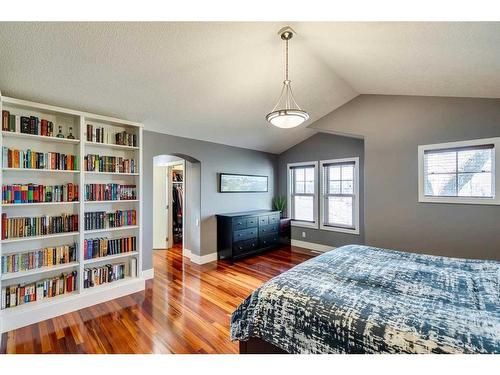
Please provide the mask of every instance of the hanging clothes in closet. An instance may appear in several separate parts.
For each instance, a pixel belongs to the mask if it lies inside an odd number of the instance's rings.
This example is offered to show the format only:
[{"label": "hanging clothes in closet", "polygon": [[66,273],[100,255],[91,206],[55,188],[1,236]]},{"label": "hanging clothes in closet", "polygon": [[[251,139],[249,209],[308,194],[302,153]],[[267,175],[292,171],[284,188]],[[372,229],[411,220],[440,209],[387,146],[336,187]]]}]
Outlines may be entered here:
[{"label": "hanging clothes in closet", "polygon": [[182,242],[182,229],[183,207],[183,177],[181,171],[173,171],[172,176],[172,208],[173,230],[173,237],[174,243]]}]

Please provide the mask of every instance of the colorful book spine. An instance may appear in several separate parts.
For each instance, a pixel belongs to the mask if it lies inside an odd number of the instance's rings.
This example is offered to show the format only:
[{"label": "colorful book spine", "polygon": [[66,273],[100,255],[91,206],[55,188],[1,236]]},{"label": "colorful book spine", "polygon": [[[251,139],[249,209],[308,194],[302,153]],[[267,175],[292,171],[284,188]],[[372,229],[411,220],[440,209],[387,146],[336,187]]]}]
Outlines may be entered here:
[{"label": "colorful book spine", "polygon": [[41,169],[48,170],[78,170],[78,156],[71,154],[65,154],[53,152],[48,152],[44,153],[33,151],[29,149],[25,151],[3,147],[2,152],[2,167],[5,168]]},{"label": "colorful book spine", "polygon": [[130,252],[136,251],[137,241],[136,236],[131,236],[129,237],[125,237],[113,239],[103,238],[92,238],[84,240],[84,259],[93,259],[98,258]]},{"label": "colorful book spine", "polygon": [[70,273],[64,273],[59,276],[45,279],[35,282],[2,287],[1,294],[1,308],[3,309],[10,308],[26,304],[31,302],[40,301],[73,292],[77,289],[77,270]]},{"label": "colorful book spine", "polygon": [[85,201],[104,201],[129,200],[133,200],[137,199],[136,190],[136,185],[123,185],[111,183],[109,184],[85,184]]},{"label": "colorful book spine", "polygon": [[110,264],[98,267],[88,268],[84,268],[84,287],[85,289],[108,283],[126,278],[126,266],[124,262],[119,264]]},{"label": "colorful book spine", "polygon": [[126,159],[121,157],[107,156],[102,156],[95,154],[88,154],[84,157],[85,163],[84,163],[86,171],[99,172],[127,173],[138,173],[137,163],[135,159]]},{"label": "colorful book spine", "polygon": [[85,213],[84,217],[85,221],[85,230],[105,229],[109,228],[113,228],[136,225],[136,210],[118,210],[114,212],[107,212],[103,211],[95,212],[89,212]]},{"label": "colorful book spine", "polygon": [[49,247],[42,249],[27,252],[4,255],[1,258],[1,270],[2,274],[26,271],[30,270],[75,262],[77,259],[77,247],[76,242],[72,244],[53,247]]},{"label": "colorful book spine", "polygon": [[58,216],[52,216],[46,215],[38,217],[20,217],[8,218],[6,213],[2,213],[2,239],[22,238],[26,237],[41,236],[51,234],[74,232],[78,231],[78,214],[62,214]]},{"label": "colorful book spine", "polygon": [[78,201],[79,194],[78,192],[79,188],[77,184],[69,183],[65,185],[50,185],[52,186],[33,184],[25,184],[3,185],[2,190],[2,203],[7,204],[39,203],[46,202],[74,202]]}]

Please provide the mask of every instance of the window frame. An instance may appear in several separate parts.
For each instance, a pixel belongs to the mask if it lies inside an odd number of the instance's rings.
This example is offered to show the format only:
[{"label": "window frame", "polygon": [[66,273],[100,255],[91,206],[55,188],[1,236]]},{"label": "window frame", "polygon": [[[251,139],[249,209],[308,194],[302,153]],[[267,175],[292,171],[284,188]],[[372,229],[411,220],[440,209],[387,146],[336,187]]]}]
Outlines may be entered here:
[{"label": "window frame", "polygon": [[[319,197],[320,201],[320,229],[330,231],[359,235],[360,233],[360,228],[359,224],[360,218],[359,174],[359,157],[352,157],[348,158],[334,159],[320,161],[320,167],[319,169],[321,185],[321,193]],[[328,173],[326,173],[326,168],[332,164],[337,164],[354,163],[353,180],[353,194],[349,195],[345,194],[335,195],[338,196],[353,196],[353,228],[347,227],[330,225],[326,223],[326,199],[331,194],[327,194],[328,183],[326,180]]]},{"label": "window frame", "polygon": [[[500,173],[496,174],[496,165],[500,163],[500,136],[493,138],[489,138],[434,144],[418,146],[418,202],[423,203],[465,204],[486,205],[500,205]],[[493,153],[491,170],[492,176],[492,187],[493,197],[477,197],[443,196],[429,196],[425,195],[425,182],[424,159],[426,151],[446,150],[447,149],[483,146],[493,144],[492,155]]]},{"label": "window frame", "polygon": [[[310,161],[308,162],[287,163],[287,208],[291,221],[291,225],[293,226],[318,229],[318,191],[319,187],[318,174],[318,161]],[[313,222],[298,220],[293,219],[294,214],[293,199],[292,200],[293,186],[294,183],[292,170],[297,167],[306,167],[311,165],[314,169],[314,183],[313,206]],[[300,195],[305,195],[309,196],[312,194],[297,194]]]}]

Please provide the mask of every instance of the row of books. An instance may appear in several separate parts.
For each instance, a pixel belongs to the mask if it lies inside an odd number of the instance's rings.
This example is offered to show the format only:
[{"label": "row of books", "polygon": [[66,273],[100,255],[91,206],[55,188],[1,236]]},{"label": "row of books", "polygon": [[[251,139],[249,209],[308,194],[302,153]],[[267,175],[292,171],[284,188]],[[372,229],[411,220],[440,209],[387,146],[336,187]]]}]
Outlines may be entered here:
[{"label": "row of books", "polygon": [[77,202],[79,198],[79,187],[77,184],[69,183],[65,185],[42,185],[29,183],[31,184],[24,184],[2,185],[2,203],[8,204],[38,203],[43,202]]},{"label": "row of books", "polygon": [[35,217],[20,217],[8,218],[6,213],[2,213],[2,240],[13,238],[20,238],[45,235],[50,234],[62,233],[78,231],[78,214],[62,214],[58,216],[51,216],[47,215]]},{"label": "row of books", "polygon": [[138,173],[138,165],[135,159],[127,159],[122,157],[108,156],[103,156],[95,154],[87,154],[85,157],[85,171],[102,172],[129,173]]},{"label": "row of books", "polygon": [[124,262],[119,264],[110,264],[102,266],[89,268],[84,269],[84,287],[85,289],[97,286],[103,284],[123,279],[125,278],[126,266]]},{"label": "row of books", "polygon": [[118,210],[114,212],[97,211],[99,212],[89,212],[85,213],[85,230],[102,229],[136,225],[136,210]]},{"label": "row of books", "polygon": [[127,200],[133,200],[137,199],[136,190],[136,185],[124,185],[113,183],[106,184],[85,184],[85,199],[86,201]]},{"label": "row of books", "polygon": [[105,134],[104,127],[97,127],[94,131],[94,126],[91,124],[87,124],[86,127],[87,131],[86,132],[86,140],[90,142],[104,143],[108,143],[105,140]]},{"label": "row of books", "polygon": [[77,270],[70,273],[64,273],[57,277],[48,278],[40,281],[29,283],[13,285],[2,288],[1,297],[1,308],[4,309],[22,305],[36,301],[40,301],[57,296],[73,292],[77,289]]},{"label": "row of books", "polygon": [[115,142],[117,145],[121,145],[137,147],[138,146],[137,141],[137,136],[134,134],[123,131],[123,132],[115,134]]},{"label": "row of books", "polygon": [[2,110],[2,130],[5,131],[44,136],[53,137],[55,129],[53,122],[43,119],[40,120],[37,116],[22,116],[11,114],[6,110]]},{"label": "row of books", "polygon": [[66,154],[54,152],[37,152],[29,149],[25,151],[16,149],[11,149],[7,147],[2,147],[2,167],[7,168],[43,169],[48,170],[78,170],[78,156],[71,154]]},{"label": "row of books", "polygon": [[130,237],[125,237],[113,239],[104,238],[84,239],[84,259],[92,259],[136,251],[137,242],[135,235]]},{"label": "row of books", "polygon": [[48,247],[41,249],[20,253],[4,255],[1,258],[1,270],[2,274],[9,273],[14,273],[36,269],[44,267],[48,267],[75,262],[77,259],[77,247],[76,242],[72,244],[53,247]]}]

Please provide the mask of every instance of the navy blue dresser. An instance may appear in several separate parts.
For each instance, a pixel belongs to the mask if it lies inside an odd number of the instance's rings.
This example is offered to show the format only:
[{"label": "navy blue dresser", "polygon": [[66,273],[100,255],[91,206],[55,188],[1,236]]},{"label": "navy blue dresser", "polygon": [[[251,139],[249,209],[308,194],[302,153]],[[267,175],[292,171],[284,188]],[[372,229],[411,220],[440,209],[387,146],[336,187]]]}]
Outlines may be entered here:
[{"label": "navy blue dresser", "polygon": [[281,246],[279,230],[280,226],[280,212],[268,210],[250,211],[216,215],[217,219],[217,231],[218,259],[227,259],[231,261],[251,255],[276,247]]}]

